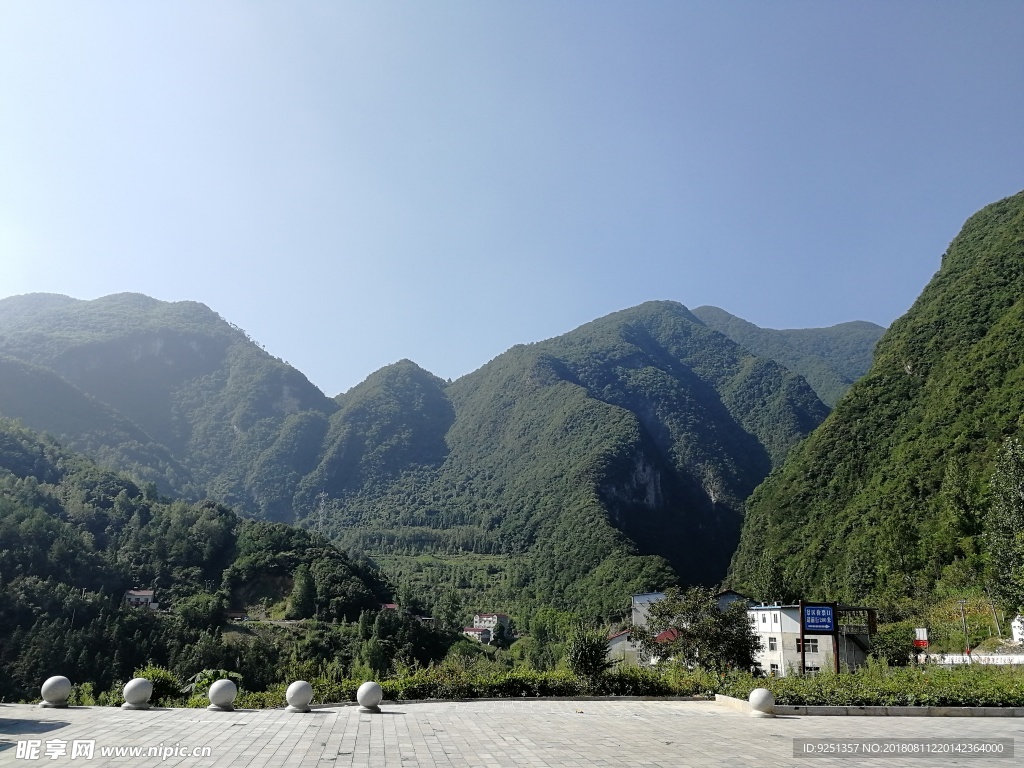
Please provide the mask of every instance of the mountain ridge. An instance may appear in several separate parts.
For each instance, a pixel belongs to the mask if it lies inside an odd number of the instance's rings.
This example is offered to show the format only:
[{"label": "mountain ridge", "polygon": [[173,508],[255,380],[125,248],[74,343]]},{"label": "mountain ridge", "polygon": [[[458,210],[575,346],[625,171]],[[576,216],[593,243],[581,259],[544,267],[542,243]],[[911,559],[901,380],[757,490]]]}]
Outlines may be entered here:
[{"label": "mountain ridge", "polygon": [[710,327],[726,335],[755,354],[773,359],[806,379],[824,403],[833,407],[854,382],[866,374],[871,365],[873,349],[885,328],[866,321],[851,321],[823,328],[791,329],[780,330],[763,328],[733,315],[717,307],[704,306],[693,309],[693,314]]},{"label": "mountain ridge", "polygon": [[[255,517],[317,526],[331,531],[344,546],[402,559],[424,554],[489,558],[503,575],[490,585],[510,600],[527,583],[534,601],[573,595],[603,615],[621,598],[600,596],[600,579],[620,592],[653,588],[668,580],[719,580],[738,537],[742,500],[827,411],[803,380],[770,360],[760,359],[708,327],[677,302],[650,302],[597,319],[559,337],[513,348],[450,384],[407,360],[384,367],[344,393],[330,399],[296,370],[273,357],[211,309],[195,302],[166,303],[140,295],[120,294],[89,302],[37,296],[13,302],[29,308],[22,315],[0,300],[0,354],[59,376],[77,395],[83,417],[97,420],[69,436],[71,444],[123,467],[119,435],[134,424],[139,451],[169,458],[148,476],[162,492],[221,501]],[[11,402],[0,402],[0,413],[39,422],[39,408],[11,414]],[[550,554],[563,550],[562,566],[546,562]],[[568,548],[554,540],[569,535]],[[544,560],[539,576],[530,570]]]}]

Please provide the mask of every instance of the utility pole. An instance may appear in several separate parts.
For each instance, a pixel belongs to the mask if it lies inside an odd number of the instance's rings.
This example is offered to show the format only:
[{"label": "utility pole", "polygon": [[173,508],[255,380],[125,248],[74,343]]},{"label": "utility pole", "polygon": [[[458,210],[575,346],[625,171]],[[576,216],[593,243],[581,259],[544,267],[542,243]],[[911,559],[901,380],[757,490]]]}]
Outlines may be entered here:
[{"label": "utility pole", "polygon": [[1000,623],[997,615],[996,610],[994,603],[991,599],[991,596],[988,599],[992,612],[994,623],[996,627],[998,637],[1001,639],[1002,637]]}]

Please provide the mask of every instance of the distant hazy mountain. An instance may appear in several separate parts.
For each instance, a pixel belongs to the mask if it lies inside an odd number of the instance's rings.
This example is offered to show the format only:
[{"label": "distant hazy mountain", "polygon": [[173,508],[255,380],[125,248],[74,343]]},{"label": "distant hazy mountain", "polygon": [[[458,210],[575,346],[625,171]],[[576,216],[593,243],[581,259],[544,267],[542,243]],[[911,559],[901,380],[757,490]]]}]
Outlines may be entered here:
[{"label": "distant hazy mountain", "polygon": [[856,383],[826,420],[752,496],[731,576],[736,585],[756,584],[768,564],[791,592],[811,598],[891,601],[901,596],[983,589],[991,545],[985,534],[985,511],[990,499],[987,491],[995,457],[1006,437],[1021,435],[1024,412],[1024,192],[986,207],[968,220],[943,257],[941,268],[909,310],[880,339],[870,372]]},{"label": "distant hazy mountain", "polygon": [[885,331],[883,327],[864,321],[848,322],[825,328],[775,330],[762,328],[714,306],[704,306],[693,310],[693,314],[709,327],[722,333],[754,354],[772,359],[804,377],[824,403],[832,407],[857,379],[865,375],[870,367],[875,344]]},{"label": "distant hazy mountain", "polygon": [[[196,498],[207,495],[273,519],[292,519],[290,508],[262,509],[257,493],[249,487],[251,469],[299,414],[327,415],[338,407],[296,370],[260,349],[246,334],[203,305],[193,302],[166,303],[137,294],[119,294],[91,301],[79,301],[60,296],[39,295],[17,296],[0,301],[0,355],[9,358],[5,373],[10,382],[19,382],[14,390],[0,393],[0,414],[20,419],[29,427],[61,436],[70,446],[159,485],[160,490]],[[11,357],[30,366],[13,366]]]},{"label": "distant hazy mountain", "polygon": [[0,392],[0,413],[61,436],[71,445],[176,494],[222,500],[253,516],[291,522],[306,518],[344,545],[387,559],[394,572],[435,592],[453,588],[470,600],[483,593],[502,603],[550,602],[599,614],[613,614],[628,593],[672,581],[714,583],[721,579],[738,539],[743,501],[787,452],[821,421],[828,411],[803,379],[770,360],[753,356],[673,302],[653,302],[599,319],[557,339],[512,349],[450,385],[406,360],[386,367],[338,398],[328,399],[297,371],[263,351],[242,332],[199,303],[166,303],[127,293],[87,302],[46,295],[0,300],[0,373],[12,384]]}]

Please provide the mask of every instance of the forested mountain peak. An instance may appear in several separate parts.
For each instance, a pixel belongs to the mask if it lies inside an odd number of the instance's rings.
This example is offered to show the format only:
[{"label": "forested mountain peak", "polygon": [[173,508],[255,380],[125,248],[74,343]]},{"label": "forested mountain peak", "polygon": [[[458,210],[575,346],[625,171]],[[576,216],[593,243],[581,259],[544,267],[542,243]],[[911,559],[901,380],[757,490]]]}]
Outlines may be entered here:
[{"label": "forested mountain peak", "polygon": [[874,348],[885,328],[866,321],[853,321],[822,328],[776,330],[763,328],[714,306],[703,306],[693,310],[693,314],[709,327],[724,334],[753,353],[770,358],[804,377],[826,405],[833,406],[855,381],[864,375],[870,367]]},{"label": "forested mountain peak", "polygon": [[737,585],[757,580],[763,551],[793,590],[812,597],[856,601],[870,596],[884,602],[912,593],[975,588],[985,582],[986,538],[983,533],[989,482],[996,454],[1006,437],[1019,436],[1024,408],[1024,264],[1024,192],[984,208],[968,220],[943,257],[941,267],[909,311],[894,323],[878,343],[871,371],[855,385],[827,419],[753,495],[731,575]]},{"label": "forested mountain peak", "polygon": [[60,294],[42,293],[33,293],[12,296],[0,299],[0,328],[6,327],[8,323],[29,317],[34,314],[46,312],[58,307],[70,304],[79,303],[81,300]]},{"label": "forested mountain peak", "polygon": [[[124,293],[85,302],[49,296],[15,297],[0,304],[0,355],[46,369],[61,379],[76,405],[77,421],[58,425],[44,414],[67,410],[67,398],[46,402],[42,392],[31,402],[0,401],[0,414],[22,419],[27,426],[49,430],[101,460],[157,483],[161,490],[193,498],[209,495],[250,508],[256,508],[245,478],[286,418],[307,410],[327,415],[338,408],[299,372],[268,353],[237,328],[200,302],[163,302],[140,294]],[[166,454],[168,458],[154,466],[145,465],[140,458]],[[102,403],[105,408],[85,407],[88,402]],[[122,439],[130,431],[132,440]]]}]

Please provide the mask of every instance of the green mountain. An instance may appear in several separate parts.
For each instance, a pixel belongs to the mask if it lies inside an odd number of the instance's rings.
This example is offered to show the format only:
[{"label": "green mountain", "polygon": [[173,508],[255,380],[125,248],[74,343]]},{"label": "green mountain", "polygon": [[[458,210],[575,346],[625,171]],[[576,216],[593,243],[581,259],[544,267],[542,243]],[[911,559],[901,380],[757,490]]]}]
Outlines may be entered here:
[{"label": "green mountain", "polygon": [[165,303],[137,294],[119,294],[92,301],[79,301],[61,296],[39,295],[17,296],[0,301],[0,373],[11,386],[0,398],[0,415],[20,419],[26,426],[58,435],[73,449],[82,451],[112,467],[132,472],[141,481],[155,483],[161,492],[197,499],[207,495],[269,519],[294,520],[291,510],[260,494],[261,477],[251,474],[263,453],[291,435],[307,420],[325,417],[339,407],[296,370],[265,352],[246,335],[203,305],[192,302]]},{"label": "green mountain", "polygon": [[716,583],[737,541],[742,501],[789,449],[823,419],[826,409],[803,380],[772,362],[754,357],[696,320],[683,306],[669,302],[652,302],[593,322],[556,339],[512,349],[449,386],[406,360],[378,372],[340,399],[341,410],[333,416],[323,462],[304,482],[305,505],[319,489],[330,495],[329,527],[342,545],[371,551],[403,578],[432,593],[461,588],[465,600],[482,594],[495,606],[548,604],[605,615],[621,610],[625,595],[672,581]]},{"label": "green mountain", "polygon": [[989,542],[983,531],[994,460],[1005,438],[1020,435],[1024,399],[1024,192],[989,206],[970,218],[944,255],[940,269],[907,314],[894,323],[878,343],[871,371],[854,385],[822,424],[750,498],[740,544],[729,577],[734,586],[752,587],[771,579],[801,596],[854,601],[868,598],[890,602],[905,596],[982,589]]},{"label": "green mountain", "polygon": [[238,329],[201,304],[164,302],[124,293],[89,302],[39,295],[0,300],[0,374],[17,384],[0,396],[0,414],[60,436],[69,445],[187,500],[209,497],[258,518],[305,524],[331,534],[342,547],[373,554],[406,585],[423,589],[429,601],[487,602],[493,608],[553,604],[598,615],[616,614],[627,594],[673,581],[714,583],[721,579],[737,542],[744,498],[828,412],[804,380],[772,361],[754,356],[673,302],[653,302],[599,319],[557,339],[514,348],[450,385],[406,360],[386,367],[334,400],[326,397],[293,368],[269,355]]},{"label": "green mountain", "polygon": [[754,354],[772,359],[804,377],[824,403],[833,407],[854,382],[866,374],[870,368],[874,347],[886,329],[873,323],[862,321],[848,322],[825,328],[775,330],[760,327],[714,306],[701,306],[692,312],[709,327],[725,335]]},{"label": "green mountain", "polygon": [[[187,676],[205,668],[231,668],[243,672],[250,685],[267,678],[267,660],[280,650],[252,642],[230,642],[222,633],[226,608],[244,608],[264,599],[271,604],[287,600],[302,569],[312,575],[311,595],[321,619],[355,621],[364,610],[374,610],[391,594],[371,568],[344,555],[320,536],[282,524],[243,520],[223,506],[210,501],[193,504],[158,499],[124,476],[109,471],[12,422],[0,418],[0,701],[35,695],[40,681],[58,670],[76,681],[91,681],[100,689],[129,678],[133,670],[148,663],[167,664]],[[126,588],[153,588],[166,614],[128,608],[122,604]]]}]

